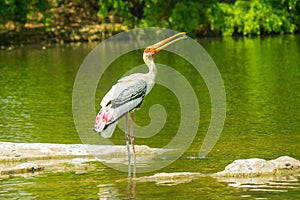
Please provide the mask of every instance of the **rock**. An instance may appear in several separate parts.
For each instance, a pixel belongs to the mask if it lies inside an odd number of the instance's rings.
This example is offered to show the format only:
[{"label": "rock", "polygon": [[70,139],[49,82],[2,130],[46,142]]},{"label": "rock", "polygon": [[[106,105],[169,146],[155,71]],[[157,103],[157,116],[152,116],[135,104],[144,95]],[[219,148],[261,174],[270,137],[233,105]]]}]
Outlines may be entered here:
[{"label": "rock", "polygon": [[273,176],[290,175],[298,173],[300,173],[300,161],[295,159],[288,156],[283,156],[276,159],[267,161],[267,160],[257,158],[245,159],[237,160],[226,166],[224,170],[220,172],[218,172],[212,175],[212,176],[219,177],[248,177],[269,176]]},{"label": "rock", "polygon": [[[127,165],[127,150],[126,145],[97,145],[75,144],[62,144],[40,143],[20,143],[0,142],[0,175],[15,174],[27,173],[28,172],[49,171],[53,172],[58,171],[74,171],[79,174],[84,173],[90,169],[93,169],[92,164],[86,164],[86,162],[95,161],[95,156],[97,156],[97,160],[108,163],[122,164]],[[144,155],[139,157],[138,158],[137,163],[141,162],[146,163],[152,161],[153,157],[167,151],[166,149],[152,148],[145,145],[136,145],[136,155]]]},{"label": "rock", "polygon": [[288,156],[284,156],[280,157],[274,160],[270,160],[269,162],[277,169],[299,169],[300,167],[300,161]]},{"label": "rock", "polygon": [[45,167],[42,165],[37,164],[33,163],[23,163],[16,165],[16,166],[9,169],[7,169],[7,173],[21,173],[32,172],[32,173],[37,171],[41,171],[44,170]]},{"label": "rock", "polygon": [[183,183],[187,183],[196,178],[198,178],[205,175],[195,172],[175,172],[173,173],[159,173],[155,174],[152,176],[146,176],[137,178],[134,180],[141,182],[156,182],[157,185],[175,185]]},{"label": "rock", "polygon": [[236,160],[230,164],[226,166],[224,171],[216,173],[215,175],[228,176],[252,176],[256,176],[260,174],[273,173],[273,169],[272,165],[265,160],[264,159],[252,158],[253,159]]},{"label": "rock", "polygon": [[85,147],[84,145],[76,144],[60,144],[38,143],[20,143],[0,142],[0,162],[6,162],[27,161],[45,159],[55,159],[53,158],[61,159],[79,157],[87,157],[92,158],[92,156]]}]

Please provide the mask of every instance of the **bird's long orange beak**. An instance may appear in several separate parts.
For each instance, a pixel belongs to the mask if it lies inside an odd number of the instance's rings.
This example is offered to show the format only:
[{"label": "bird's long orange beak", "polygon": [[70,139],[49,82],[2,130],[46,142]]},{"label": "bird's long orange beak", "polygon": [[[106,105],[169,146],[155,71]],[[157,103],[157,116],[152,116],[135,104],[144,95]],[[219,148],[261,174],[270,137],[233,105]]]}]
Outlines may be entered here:
[{"label": "bird's long orange beak", "polygon": [[181,32],[181,33],[176,34],[157,43],[151,46],[147,47],[144,51],[146,53],[151,53],[149,52],[156,53],[164,49],[168,46],[180,40],[187,38],[186,34],[185,32]]}]

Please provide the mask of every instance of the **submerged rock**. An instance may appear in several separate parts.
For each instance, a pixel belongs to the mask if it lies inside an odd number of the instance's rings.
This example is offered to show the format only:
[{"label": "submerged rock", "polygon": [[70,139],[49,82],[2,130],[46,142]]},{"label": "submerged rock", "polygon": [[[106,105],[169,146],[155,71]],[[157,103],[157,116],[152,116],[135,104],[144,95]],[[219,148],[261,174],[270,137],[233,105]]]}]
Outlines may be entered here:
[{"label": "submerged rock", "polygon": [[194,179],[204,176],[205,175],[195,172],[175,172],[173,173],[159,173],[155,174],[152,176],[145,176],[137,178],[134,180],[141,182],[154,182],[158,185],[167,185],[172,186],[170,185],[175,185],[183,183],[187,183],[193,180]]},{"label": "submerged rock", "polygon": [[14,174],[25,173],[32,172],[30,173],[38,172],[44,170],[45,166],[39,164],[27,162],[25,163],[17,164],[17,165],[10,167],[5,168],[1,170],[1,174]]},{"label": "submerged rock", "polygon": [[195,172],[184,172],[162,173],[158,173],[151,176],[147,176],[141,177],[135,179],[136,181],[145,182],[154,182],[159,185],[173,185],[190,182],[192,180],[204,177],[210,176],[215,178],[221,182],[228,182],[231,186],[238,187],[249,187],[258,185],[265,186],[276,185],[276,181],[295,180],[295,176],[296,177],[300,175],[300,161],[288,156],[283,156],[276,159],[267,161],[268,160],[257,158],[243,159],[237,160],[226,166],[224,170],[211,175],[207,175]]},{"label": "submerged rock", "polygon": [[[94,159],[95,155],[100,156],[98,157],[108,158],[108,161],[117,155],[120,155],[127,159],[127,149],[125,145],[99,145],[77,144],[64,144],[42,143],[20,143],[0,142],[0,162],[5,162],[28,161],[34,161],[44,159],[60,159],[83,158]],[[162,153],[168,150],[166,150],[155,148],[151,148],[146,145],[135,145],[136,153],[139,154],[153,154]]]},{"label": "submerged rock", "polygon": [[212,176],[219,177],[247,177],[270,176],[277,176],[288,175],[299,174],[300,172],[300,161],[288,156],[283,156],[276,159],[267,161],[268,160],[256,158],[236,160],[230,164],[226,166],[224,170],[220,172],[218,172],[212,175]]}]

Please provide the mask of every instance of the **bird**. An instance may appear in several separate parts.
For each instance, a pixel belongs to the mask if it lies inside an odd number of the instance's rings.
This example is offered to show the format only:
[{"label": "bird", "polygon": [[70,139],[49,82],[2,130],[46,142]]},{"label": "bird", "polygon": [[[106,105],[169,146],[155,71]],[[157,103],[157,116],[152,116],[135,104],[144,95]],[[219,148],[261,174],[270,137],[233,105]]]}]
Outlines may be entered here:
[{"label": "bird", "polygon": [[[187,37],[185,32],[180,32],[159,42],[145,48],[143,54],[143,59],[148,68],[148,73],[135,73],[122,78],[114,85],[110,89],[103,98],[100,104],[101,108],[97,115],[95,120],[94,131],[100,134],[104,138],[110,138],[115,130],[118,121],[123,117],[125,117],[125,136],[128,158],[128,177],[131,177],[131,158],[129,145],[129,141],[131,143],[134,159],[133,175],[136,176],[136,159],[134,143],[133,125],[134,123],[134,111],[140,108],[145,96],[148,95],[155,84],[155,80],[157,73],[157,69],[154,60],[157,53],[172,44]],[[130,134],[128,134],[128,115],[130,115]]]}]

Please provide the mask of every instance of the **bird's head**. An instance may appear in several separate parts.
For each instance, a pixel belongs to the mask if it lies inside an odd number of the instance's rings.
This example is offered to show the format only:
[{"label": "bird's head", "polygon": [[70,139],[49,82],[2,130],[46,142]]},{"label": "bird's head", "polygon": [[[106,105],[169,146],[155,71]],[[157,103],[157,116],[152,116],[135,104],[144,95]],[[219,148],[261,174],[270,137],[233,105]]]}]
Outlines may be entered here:
[{"label": "bird's head", "polygon": [[149,46],[144,50],[143,57],[145,63],[148,64],[152,61],[154,60],[156,53],[164,49],[168,46],[182,39],[188,38],[187,37],[185,32],[181,32],[181,33],[176,34],[159,42],[150,46]]}]

